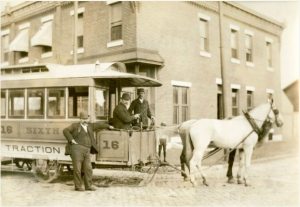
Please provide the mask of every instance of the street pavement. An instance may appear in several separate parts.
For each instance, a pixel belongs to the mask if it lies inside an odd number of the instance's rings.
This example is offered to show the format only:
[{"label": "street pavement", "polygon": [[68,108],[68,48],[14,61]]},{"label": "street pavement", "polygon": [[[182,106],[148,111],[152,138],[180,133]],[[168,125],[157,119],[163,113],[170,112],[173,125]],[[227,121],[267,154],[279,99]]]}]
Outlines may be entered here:
[{"label": "street pavement", "polygon": [[[204,166],[203,172],[205,173],[209,186],[203,185],[199,173],[195,175],[199,184],[194,188],[190,182],[184,182],[179,172],[169,167],[161,167],[151,183],[146,184],[153,174],[127,171],[98,169],[94,169],[93,179],[96,185],[102,180],[124,181],[128,180],[128,185],[124,185],[116,183],[112,184],[108,187],[97,187],[97,191],[92,192],[88,191],[82,192],[74,191],[74,185],[72,185],[72,176],[63,176],[57,180],[51,183],[38,183],[30,172],[14,172],[2,171],[1,178],[1,202],[2,206],[299,206],[299,153],[292,153],[253,160],[249,174],[252,186],[248,187],[241,184],[228,184],[226,176],[227,165],[215,165],[210,168]],[[235,164],[233,170],[235,176],[237,172],[238,164]]]}]

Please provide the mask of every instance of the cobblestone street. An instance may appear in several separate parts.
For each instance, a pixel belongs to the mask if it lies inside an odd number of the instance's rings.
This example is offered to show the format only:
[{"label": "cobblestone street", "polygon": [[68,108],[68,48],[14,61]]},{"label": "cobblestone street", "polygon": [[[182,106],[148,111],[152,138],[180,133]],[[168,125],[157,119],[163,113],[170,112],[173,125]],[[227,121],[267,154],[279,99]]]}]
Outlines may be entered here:
[{"label": "cobblestone street", "polygon": [[[147,186],[142,187],[114,186],[98,188],[96,192],[80,192],[74,191],[74,185],[67,185],[72,179],[71,175],[66,178],[60,178],[52,183],[38,183],[30,172],[14,172],[2,171],[1,180],[1,194],[2,206],[117,206],[181,206],[183,205],[188,206],[244,206],[248,205],[255,206],[299,206],[299,158],[297,153],[292,156],[280,156],[276,158],[255,160],[252,162],[250,174],[252,186],[247,188],[243,185],[226,183],[226,165],[214,166],[210,169],[204,169],[208,182],[209,186],[204,186],[198,174],[198,187],[193,187],[190,182],[184,182],[179,173],[168,167],[164,167],[156,176],[152,183]],[[94,169],[94,179],[100,176],[114,179],[135,178],[141,178],[145,180],[152,178],[150,174],[126,171],[106,170]],[[236,176],[238,166],[239,165],[235,164],[233,171]]]}]

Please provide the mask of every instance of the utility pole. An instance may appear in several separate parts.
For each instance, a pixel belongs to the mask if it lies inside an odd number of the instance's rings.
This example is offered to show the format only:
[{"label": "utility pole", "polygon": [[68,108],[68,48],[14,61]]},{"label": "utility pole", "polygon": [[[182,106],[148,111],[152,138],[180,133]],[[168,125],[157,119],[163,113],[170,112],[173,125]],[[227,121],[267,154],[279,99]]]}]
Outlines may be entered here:
[{"label": "utility pole", "polygon": [[221,69],[222,89],[222,97],[223,119],[227,117],[228,116],[227,111],[226,96],[227,98],[226,87],[226,80],[224,64],[224,53],[223,36],[222,32],[223,30],[223,13],[222,6],[223,2],[221,1],[218,2],[219,6],[219,21],[220,39],[220,51]]},{"label": "utility pole", "polygon": [[74,41],[73,50],[73,62],[75,66],[77,63],[77,29],[78,13],[78,1],[74,1],[74,39],[73,43]]}]

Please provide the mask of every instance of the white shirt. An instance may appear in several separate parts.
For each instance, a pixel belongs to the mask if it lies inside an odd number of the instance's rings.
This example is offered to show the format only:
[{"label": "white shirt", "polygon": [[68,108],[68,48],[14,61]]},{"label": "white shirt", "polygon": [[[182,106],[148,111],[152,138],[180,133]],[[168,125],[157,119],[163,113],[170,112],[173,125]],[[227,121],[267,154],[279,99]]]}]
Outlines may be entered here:
[{"label": "white shirt", "polygon": [[85,125],[81,124],[81,125],[84,129],[86,133],[87,131],[87,125]]},{"label": "white shirt", "polygon": [[140,102],[143,103],[143,99],[139,99]]}]

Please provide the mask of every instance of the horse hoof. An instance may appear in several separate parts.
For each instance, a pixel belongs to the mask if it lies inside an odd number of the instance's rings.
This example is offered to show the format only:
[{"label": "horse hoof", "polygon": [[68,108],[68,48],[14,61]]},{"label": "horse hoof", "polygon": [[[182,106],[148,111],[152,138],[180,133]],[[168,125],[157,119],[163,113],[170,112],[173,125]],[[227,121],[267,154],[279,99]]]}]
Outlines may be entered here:
[{"label": "horse hoof", "polygon": [[247,187],[251,187],[251,184],[249,183],[245,183],[246,188]]},{"label": "horse hoof", "polygon": [[206,181],[205,179],[203,182],[204,185],[209,186],[207,182]]},{"label": "horse hoof", "polygon": [[197,182],[192,182],[193,187],[197,187],[198,186]]},{"label": "horse hoof", "polygon": [[185,182],[190,181],[190,178],[186,177],[184,177],[184,180]]},{"label": "horse hoof", "polygon": [[231,184],[235,183],[235,182],[234,178],[229,178],[231,179],[228,179],[227,183]]},{"label": "horse hoof", "polygon": [[238,180],[238,184],[244,184],[244,181],[240,180]]}]

